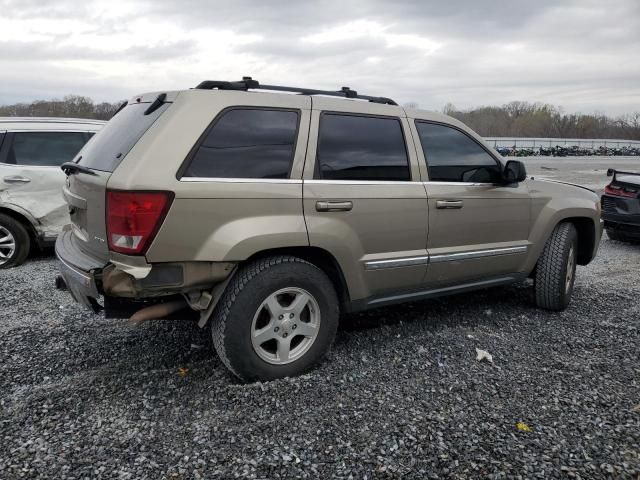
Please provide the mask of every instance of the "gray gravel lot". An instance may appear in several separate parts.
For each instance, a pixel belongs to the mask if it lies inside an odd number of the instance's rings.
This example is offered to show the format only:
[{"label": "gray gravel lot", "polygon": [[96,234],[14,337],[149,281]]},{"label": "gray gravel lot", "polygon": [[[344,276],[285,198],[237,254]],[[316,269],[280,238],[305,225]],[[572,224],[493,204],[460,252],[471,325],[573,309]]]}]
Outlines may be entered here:
[{"label": "gray gravel lot", "polygon": [[[52,256],[39,256],[20,268],[0,272],[0,478],[332,478],[554,478],[640,478],[640,246],[604,240],[597,260],[587,267],[579,267],[574,299],[567,312],[551,313],[534,309],[530,285],[519,285],[377,310],[345,317],[329,360],[304,377],[244,386],[232,379],[215,356],[208,333],[189,322],[157,320],[136,328],[88,313],[52,287],[56,269]],[[495,363],[476,361],[475,347],[489,351]],[[569,180],[576,175],[567,168],[548,172]],[[579,170],[602,169],[602,159]],[[549,166],[559,165],[567,159],[550,159]],[[530,432],[518,430],[518,421],[528,425]],[[542,165],[526,160],[532,172]],[[595,182],[606,183],[601,171]]]}]

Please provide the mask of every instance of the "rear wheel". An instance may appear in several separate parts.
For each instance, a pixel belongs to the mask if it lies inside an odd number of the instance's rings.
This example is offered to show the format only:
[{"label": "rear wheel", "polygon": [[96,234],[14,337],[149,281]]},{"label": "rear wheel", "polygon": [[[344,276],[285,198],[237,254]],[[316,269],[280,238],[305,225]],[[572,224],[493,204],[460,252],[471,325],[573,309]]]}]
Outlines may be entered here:
[{"label": "rear wheel", "polygon": [[14,267],[23,263],[29,254],[31,244],[29,235],[25,227],[19,222],[10,216],[0,213],[0,269]]},{"label": "rear wheel", "polygon": [[561,223],[556,227],[547,241],[536,267],[536,273],[534,282],[535,288],[536,303],[538,307],[554,311],[564,310],[569,304],[574,287],[577,256],[577,231],[572,223]]},{"label": "rear wheel", "polygon": [[319,268],[297,257],[277,256],[254,261],[241,269],[234,277],[219,302],[213,315],[211,328],[215,348],[224,364],[237,376],[244,381],[267,380],[297,375],[317,364],[327,353],[333,341],[337,329],[339,313],[338,300],[331,281]]}]

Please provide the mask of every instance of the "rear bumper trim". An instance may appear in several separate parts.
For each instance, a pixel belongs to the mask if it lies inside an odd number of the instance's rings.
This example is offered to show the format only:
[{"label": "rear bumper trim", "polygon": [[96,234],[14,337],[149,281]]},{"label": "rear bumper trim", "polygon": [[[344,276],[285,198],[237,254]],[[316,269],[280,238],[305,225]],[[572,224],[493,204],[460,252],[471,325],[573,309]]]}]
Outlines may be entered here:
[{"label": "rear bumper trim", "polygon": [[56,251],[56,253],[59,263],[59,269],[68,289],[75,301],[93,309],[96,300],[100,295],[97,288],[94,277],[91,273],[84,272],[74,267],[62,259]]},{"label": "rear bumper trim", "polygon": [[76,302],[84,305],[95,311],[97,302],[96,301],[100,296],[96,282],[95,273],[101,271],[103,265],[81,253],[76,246],[71,243],[73,232],[66,228],[58,237],[55,247],[55,252],[58,262],[58,266],[60,273],[64,280],[71,295]]}]

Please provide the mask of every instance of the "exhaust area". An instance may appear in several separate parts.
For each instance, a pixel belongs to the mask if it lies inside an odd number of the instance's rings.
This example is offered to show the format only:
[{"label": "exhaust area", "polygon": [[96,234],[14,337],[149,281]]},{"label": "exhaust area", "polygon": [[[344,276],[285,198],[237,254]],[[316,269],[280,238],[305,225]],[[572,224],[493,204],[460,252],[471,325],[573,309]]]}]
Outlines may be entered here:
[{"label": "exhaust area", "polygon": [[55,279],[55,288],[58,290],[65,291],[68,289],[66,283],[64,279],[61,275],[57,275]]},{"label": "exhaust area", "polygon": [[132,326],[137,326],[146,321],[156,319],[161,319],[188,306],[185,300],[177,300],[169,302],[150,306],[143,308],[132,315],[128,321]]}]

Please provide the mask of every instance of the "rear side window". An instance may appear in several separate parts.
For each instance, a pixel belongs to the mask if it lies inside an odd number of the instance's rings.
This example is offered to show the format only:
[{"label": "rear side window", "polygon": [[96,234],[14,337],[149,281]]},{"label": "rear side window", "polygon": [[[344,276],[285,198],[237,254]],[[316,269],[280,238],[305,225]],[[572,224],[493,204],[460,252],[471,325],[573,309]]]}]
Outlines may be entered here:
[{"label": "rear side window", "polygon": [[145,110],[149,109],[150,103],[134,103],[126,106],[113,117],[92,139],[81,153],[79,164],[92,169],[109,172],[113,172],[127,154],[150,127],[166,110],[171,104],[165,103],[151,113],[144,115]]},{"label": "rear side window", "polygon": [[418,131],[421,143],[426,159],[430,181],[494,183],[501,179],[501,167],[496,160],[471,138],[464,133],[454,128],[443,125],[423,122],[416,122],[416,127]]},{"label": "rear side window", "polygon": [[11,164],[26,166],[59,166],[65,162],[71,161],[84,145],[87,139],[83,132],[14,132],[11,144],[7,151],[5,162]]},{"label": "rear side window", "polygon": [[296,143],[298,123],[298,111],[242,108],[226,110],[218,119],[209,130],[195,152],[183,176],[188,177],[215,178],[233,178],[280,179],[289,178]]},{"label": "rear side window", "polygon": [[316,178],[340,180],[401,181],[407,181],[411,179],[403,131],[399,120],[394,118],[374,117],[328,113],[323,113],[320,122],[317,159],[316,164]]}]

